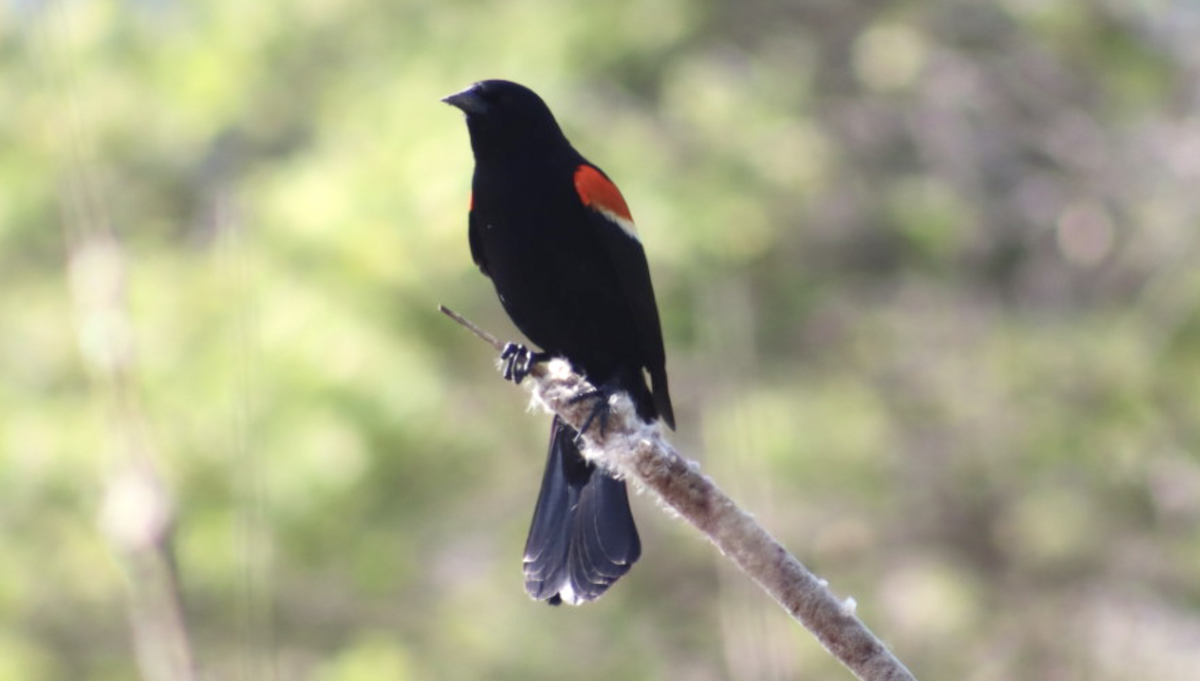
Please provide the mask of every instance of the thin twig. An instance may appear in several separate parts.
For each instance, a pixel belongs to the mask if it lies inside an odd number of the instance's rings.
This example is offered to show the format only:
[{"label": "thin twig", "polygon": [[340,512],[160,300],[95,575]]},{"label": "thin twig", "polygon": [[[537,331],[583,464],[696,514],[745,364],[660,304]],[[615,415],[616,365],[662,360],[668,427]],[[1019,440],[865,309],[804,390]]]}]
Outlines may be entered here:
[{"label": "thin twig", "polygon": [[[743,510],[708,477],[700,473],[698,465],[679,454],[663,437],[660,425],[643,423],[636,415],[628,397],[619,394],[610,400],[611,414],[602,434],[594,427],[585,435],[583,452],[589,459],[653,492],[662,503],[702,532],[716,547],[774,598],[793,618],[812,632],[826,649],[863,681],[915,681],[914,676],[855,615],[853,600],[839,601],[821,578],[816,577],[761,526],[752,515]],[[594,388],[560,359],[537,365],[525,383],[536,401],[577,428],[587,419],[593,405],[573,398]],[[478,327],[443,308],[445,312],[473,331]],[[484,331],[475,331],[484,340],[493,338]],[[498,349],[501,344],[488,342]]]},{"label": "thin twig", "polygon": [[503,350],[504,344],[492,335],[461,315],[453,311],[444,305],[439,305],[439,311],[454,320],[480,338],[489,344],[498,352]]}]

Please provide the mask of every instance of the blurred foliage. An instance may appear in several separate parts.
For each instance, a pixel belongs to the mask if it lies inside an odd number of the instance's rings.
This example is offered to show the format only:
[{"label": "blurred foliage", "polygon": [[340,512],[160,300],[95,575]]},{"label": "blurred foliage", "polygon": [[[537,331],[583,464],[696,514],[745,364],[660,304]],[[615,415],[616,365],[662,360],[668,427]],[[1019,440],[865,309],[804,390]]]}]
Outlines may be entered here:
[{"label": "blurred foliage", "polygon": [[102,405],[88,379],[89,328],[75,328],[64,267],[74,224],[110,225],[125,248],[141,396],[179,513],[176,548],[191,626],[206,679],[848,679],[813,641],[677,522],[635,499],[647,549],[640,565],[597,605],[555,609],[528,602],[520,585],[520,551],[540,476],[547,419],[523,414],[524,395],[498,380],[490,351],[434,311],[444,302],[507,338],[515,334],[467,254],[465,210],[472,161],[461,117],[437,99],[481,77],[508,77],[533,86],[550,102],[575,143],[620,182],[642,230],[654,273],[679,409],[679,441],[859,611],[921,679],[1191,679],[1200,665],[1200,64],[1195,45],[1200,16],[1191,0],[1039,0],[891,2],[616,0],[612,2],[229,2],[68,0],[0,6],[0,679],[96,681],[134,677],[120,571],[96,529],[99,498],[113,458]]}]

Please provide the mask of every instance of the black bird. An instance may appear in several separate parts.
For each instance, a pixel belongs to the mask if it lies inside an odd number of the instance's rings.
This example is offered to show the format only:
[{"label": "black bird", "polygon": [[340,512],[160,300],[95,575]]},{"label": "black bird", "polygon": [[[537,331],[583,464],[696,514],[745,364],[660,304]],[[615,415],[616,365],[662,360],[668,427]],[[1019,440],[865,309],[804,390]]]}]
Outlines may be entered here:
[{"label": "black bird", "polygon": [[[532,355],[534,361],[550,357],[563,357],[600,389],[601,398],[618,390],[629,394],[639,417],[648,423],[660,419],[674,429],[674,417],[668,390],[661,326],[646,258],[624,198],[606,174],[573,149],[544,101],[527,87],[508,81],[487,79],[442,100],[464,111],[475,161],[468,233],[472,259],[493,282],[501,303],[517,327],[543,352]],[[525,588],[533,599],[578,604],[598,598],[640,558],[641,546],[624,483],[583,458],[576,444],[576,431],[556,416],[552,424],[548,459],[524,555]],[[519,366],[513,379],[524,377]]]}]

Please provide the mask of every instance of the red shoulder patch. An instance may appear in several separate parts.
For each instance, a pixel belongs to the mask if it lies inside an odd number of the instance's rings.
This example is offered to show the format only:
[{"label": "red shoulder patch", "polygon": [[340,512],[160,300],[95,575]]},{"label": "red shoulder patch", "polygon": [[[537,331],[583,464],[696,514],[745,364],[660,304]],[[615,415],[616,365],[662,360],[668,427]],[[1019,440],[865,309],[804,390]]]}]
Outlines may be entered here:
[{"label": "red shoulder patch", "polygon": [[632,223],[631,213],[622,195],[616,186],[596,168],[582,163],[576,170],[574,176],[574,184],[581,201],[587,206],[602,213],[606,213]]}]

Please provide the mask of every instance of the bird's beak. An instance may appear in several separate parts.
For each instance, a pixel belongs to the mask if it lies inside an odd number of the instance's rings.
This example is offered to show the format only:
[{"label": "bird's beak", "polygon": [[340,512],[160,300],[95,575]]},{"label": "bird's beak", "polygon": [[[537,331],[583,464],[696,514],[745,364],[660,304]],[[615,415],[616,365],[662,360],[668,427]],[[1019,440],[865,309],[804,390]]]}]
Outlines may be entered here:
[{"label": "bird's beak", "polygon": [[467,114],[474,114],[483,113],[487,107],[486,103],[479,94],[475,84],[461,91],[442,98],[441,101],[460,109]]}]

